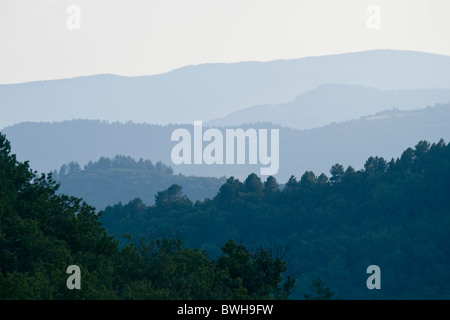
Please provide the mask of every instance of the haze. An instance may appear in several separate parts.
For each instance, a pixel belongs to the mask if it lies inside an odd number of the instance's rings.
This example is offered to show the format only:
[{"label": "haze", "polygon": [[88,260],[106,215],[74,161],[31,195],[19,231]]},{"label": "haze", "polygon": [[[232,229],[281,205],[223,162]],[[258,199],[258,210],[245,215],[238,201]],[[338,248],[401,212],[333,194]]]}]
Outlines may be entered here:
[{"label": "haze", "polygon": [[[0,5],[0,83],[4,84],[63,78],[106,73],[130,76],[158,74],[183,66],[215,62],[260,61],[285,59],[378,49],[408,50],[450,55],[450,42],[448,41],[450,2],[443,0],[420,1],[416,0],[401,1],[355,0],[340,1],[326,0],[248,0],[244,1],[232,0],[209,1],[203,0],[160,0],[156,1],[140,0],[128,1],[104,0],[1,0]],[[371,4],[380,7],[381,29],[370,30],[367,26],[367,9]],[[67,9],[71,4],[80,7],[80,30],[67,29],[68,14]]]}]

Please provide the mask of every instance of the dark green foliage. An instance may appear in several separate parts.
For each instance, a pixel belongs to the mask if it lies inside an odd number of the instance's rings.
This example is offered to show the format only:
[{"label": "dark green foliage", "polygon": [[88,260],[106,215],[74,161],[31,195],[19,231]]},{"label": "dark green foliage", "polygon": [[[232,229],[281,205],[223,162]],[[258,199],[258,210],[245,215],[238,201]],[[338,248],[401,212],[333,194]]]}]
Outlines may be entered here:
[{"label": "dark green foliage", "polygon": [[[118,248],[116,241],[106,234],[92,208],[80,200],[72,197],[56,195],[57,186],[49,174],[38,176],[30,170],[27,163],[17,163],[15,156],[10,154],[9,144],[4,135],[0,135],[0,299],[63,299],[83,297],[88,298],[113,298],[112,292],[105,290],[105,286],[112,285],[108,276],[108,270],[111,266],[113,257]],[[64,289],[67,276],[65,272],[68,266],[75,263],[81,266],[87,288],[80,293]]]},{"label": "dark green foliage", "polygon": [[[148,243],[144,240],[137,246],[129,244],[121,250],[120,257],[122,263],[116,270],[117,276],[120,280],[120,299],[238,299],[287,299],[292,290],[294,280],[289,279],[289,287],[285,288],[278,284],[284,279],[280,274],[286,270],[286,263],[277,258],[272,257],[266,250],[253,254],[249,253],[242,245],[238,246],[232,241],[227,242],[223,249],[224,254],[216,261],[211,261],[205,251],[183,247],[182,241],[177,239],[165,238],[160,240],[155,240]],[[239,252],[233,251],[234,247],[239,247]]]},{"label": "dark green foliage", "polygon": [[[420,142],[413,148],[409,148],[398,158],[388,162],[380,157],[370,157],[366,162],[363,169],[357,170],[337,164],[330,169],[330,179],[324,174],[317,176],[312,172],[305,172],[298,181],[293,175],[280,191],[277,182],[272,176],[263,183],[254,173],[242,182],[230,176],[214,198],[192,204],[180,195],[180,189],[176,188],[178,210],[164,209],[160,206],[145,206],[140,200],[108,207],[101,219],[109,232],[119,238],[125,233],[130,233],[137,237],[174,230],[185,240],[187,245],[204,249],[215,258],[221,255],[221,245],[231,238],[238,240],[247,246],[262,245],[267,248],[289,247],[290,268],[304,270],[298,280],[293,298],[302,299],[310,283],[320,275],[336,293],[346,299],[450,299],[450,275],[447,271],[450,264],[450,244],[448,237],[450,226],[450,146],[441,140],[437,143]],[[373,263],[381,267],[383,288],[379,290],[368,290],[366,286],[366,268]],[[236,247],[232,251],[236,258],[244,254]],[[252,279],[244,277],[242,281],[250,284]]]},{"label": "dark green foliage", "polygon": [[341,178],[343,177],[344,173],[344,168],[343,166],[339,164],[334,164],[330,170],[331,177],[330,180],[331,183],[337,183],[341,182]]},{"label": "dark green foliage", "polygon": [[[184,246],[181,240],[166,237],[148,242],[144,240],[137,244],[130,241],[120,249],[117,241],[107,234],[94,209],[80,199],[56,193],[59,187],[50,175],[37,176],[26,163],[20,163],[10,152],[10,145],[4,135],[0,134],[0,299],[221,299],[270,299],[287,298],[293,287],[293,279],[284,280],[282,275],[286,270],[286,263],[264,249],[251,253],[243,246],[230,241],[225,245],[223,256],[216,261],[210,259],[205,250],[193,249]],[[180,186],[174,185],[167,190],[158,193],[154,210],[170,219],[172,212],[175,216],[193,209],[193,203],[183,195]],[[66,272],[69,265],[78,265],[81,270],[81,290],[69,290],[66,286],[66,281],[69,276]],[[129,204],[131,216],[146,208],[139,200]],[[67,172],[80,172],[74,163],[68,165]],[[114,165],[105,159],[96,164],[101,167]],[[138,164],[149,166],[146,162]]]},{"label": "dark green foliage", "polygon": [[258,250],[252,254],[242,245],[238,245],[233,241],[229,240],[222,249],[224,256],[219,257],[217,261],[217,265],[221,270],[225,270],[235,284],[232,287],[242,284],[245,289],[245,295],[234,297],[240,299],[249,296],[258,299],[266,299],[269,297],[279,299],[287,299],[294,285],[295,281],[288,276],[282,287],[278,285],[283,281],[282,274],[287,271],[287,264],[279,257],[274,258],[271,253],[263,249]]},{"label": "dark green foliage", "polygon": [[325,283],[319,276],[317,279],[313,280],[312,281],[311,285],[308,287],[311,292],[311,294],[306,293],[304,296],[306,300],[333,300],[335,294],[329,289],[331,288],[326,287]]},{"label": "dark green foliage", "polygon": [[[293,175],[281,191],[277,181],[271,176],[264,182],[253,173],[243,182],[229,177],[213,198],[193,203],[182,191],[181,185],[176,183],[162,191],[156,192],[154,205],[148,206],[140,199],[108,207],[99,215],[80,199],[59,194],[57,185],[50,175],[38,175],[30,170],[28,164],[18,162],[4,136],[0,134],[0,299],[286,299],[293,290],[295,280],[288,274],[285,259],[290,261],[289,267],[302,270],[293,298],[320,299],[335,299],[334,292],[347,299],[450,299],[450,244],[448,237],[450,226],[450,144],[421,142],[389,162],[380,157],[370,157],[360,171],[336,163],[330,171],[332,177],[306,172],[298,179]],[[65,285],[68,275],[64,272],[70,264],[79,264],[82,274],[82,290],[68,290]],[[380,266],[382,273],[382,290],[366,289],[366,267],[373,264]],[[113,166],[115,161],[104,159],[90,169],[100,171]],[[61,171],[66,174],[83,172],[73,162]],[[289,255],[272,254],[274,248],[290,248]],[[129,240],[152,236],[162,240],[142,241],[137,244]],[[137,164],[153,170],[149,162],[139,162],[122,164],[127,167]],[[172,237],[161,237],[172,232],[183,238],[185,243]],[[121,245],[107,234],[101,221],[110,234],[121,240]],[[131,234],[127,241],[122,234]],[[157,170],[164,171],[162,163]]]}]

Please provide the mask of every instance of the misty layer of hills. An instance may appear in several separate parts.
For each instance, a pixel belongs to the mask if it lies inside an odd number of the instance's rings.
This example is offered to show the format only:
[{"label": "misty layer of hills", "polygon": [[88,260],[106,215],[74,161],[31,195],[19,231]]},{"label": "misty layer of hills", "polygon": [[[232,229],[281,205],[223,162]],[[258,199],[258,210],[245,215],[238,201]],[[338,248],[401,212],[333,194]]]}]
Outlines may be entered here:
[{"label": "misty layer of hills", "polygon": [[[195,120],[207,121],[223,117],[238,110],[255,105],[284,103],[292,100],[298,95],[329,83],[365,86],[382,90],[388,90],[438,88],[450,88],[450,57],[417,52],[386,50],[377,50],[355,53],[266,62],[248,62],[228,64],[208,64],[181,68],[165,74],[139,77],[125,77],[110,75],[100,75],[58,80],[33,82],[20,84],[0,85],[0,128],[27,121],[59,121],[77,119],[96,119],[125,122],[130,121],[155,124],[182,123],[191,123]],[[361,105],[362,114],[370,114]],[[333,121],[340,121],[341,117]]]},{"label": "misty layer of hills", "polygon": [[182,185],[186,195],[193,201],[202,200],[215,196],[221,185],[225,182],[225,178],[221,178],[186,176],[180,174],[175,175],[170,167],[159,162],[154,164],[149,160],[140,159],[136,161],[130,157],[117,156],[113,158],[102,158],[95,162],[90,162],[82,168],[78,163],[72,162],[62,165],[59,171],[53,171],[53,177],[60,185],[59,193],[72,195],[83,199],[96,209],[101,210],[112,204],[120,202],[126,203],[138,197],[147,203],[153,203],[157,192],[168,188],[174,184]]},{"label": "misty layer of hills", "polygon": [[[446,141],[450,141],[450,103],[416,110],[403,111],[394,109],[363,118],[303,131],[266,124],[251,125],[251,128],[280,128],[280,161],[279,172],[275,176],[280,182],[284,182],[293,174],[300,174],[309,169],[317,174],[328,173],[331,166],[338,162],[345,166],[351,165],[355,168],[361,168],[367,158],[375,154],[388,159],[399,156],[404,149],[420,140],[437,141],[442,138]],[[112,158],[118,155],[130,156],[136,159],[149,159],[155,163],[159,161],[172,167],[176,174],[219,177],[230,176],[242,178],[253,172],[259,173],[260,165],[173,165],[171,158],[171,150],[178,143],[170,141],[172,132],[181,127],[174,125],[163,126],[129,123],[125,124],[83,120],[76,120],[54,123],[23,123],[1,130],[13,144],[13,152],[17,154],[19,160],[29,160],[34,169],[45,173],[60,168],[62,164],[76,161],[82,166],[103,156]],[[193,125],[183,125],[187,130],[193,131]]]},{"label": "misty layer of hills", "polygon": [[450,103],[450,89],[394,90],[385,91],[361,86],[351,86],[339,84],[327,84],[302,94],[290,102],[277,105],[263,105],[246,108],[232,113],[225,117],[207,122],[208,126],[238,126],[246,124],[270,121],[271,123],[286,127],[298,129],[310,129],[320,127],[335,122],[341,122],[380,112],[389,109],[396,108],[402,110],[416,109],[437,103]]},{"label": "misty layer of hills", "polygon": [[[91,265],[87,283],[98,275],[99,266],[105,266],[109,273],[95,286],[109,290],[93,291],[92,297],[124,296],[120,285],[150,270],[163,272],[125,289],[137,298],[153,284],[166,280],[172,293],[174,280],[187,279],[165,259],[156,266],[143,267],[129,246],[123,257],[113,250],[104,230],[100,230],[93,210],[74,198],[57,195],[53,183],[28,171],[28,165],[40,172],[52,172],[61,185],[60,192],[79,197],[101,210],[108,204],[101,221],[110,233],[118,238],[125,233],[137,238],[170,230],[180,231],[189,244],[219,255],[220,247],[229,238],[255,246],[259,244],[291,248],[295,265],[304,268],[303,286],[320,274],[346,298],[449,298],[448,261],[449,192],[450,118],[450,57],[414,52],[388,50],[260,63],[215,64],[187,67],[162,75],[130,78],[108,75],[0,86],[0,128],[12,145],[13,156],[8,142],[0,135],[1,202],[6,206],[0,242],[0,283],[25,297],[34,297],[41,287],[56,289],[51,283],[62,271],[67,259],[82,258],[83,267]],[[274,179],[256,176],[262,165],[174,165],[170,154],[177,142],[170,139],[175,129],[185,128],[194,136],[193,120],[200,120],[219,129],[223,136],[227,127],[238,126],[243,129],[279,129],[279,170]],[[372,263],[383,268],[383,290],[367,290],[365,270]],[[50,297],[65,298],[65,287],[62,295],[45,292]],[[203,276],[190,283],[208,283]],[[259,273],[243,269],[238,275]],[[202,271],[192,259],[188,264]],[[168,277],[164,270],[170,270],[174,277]]]}]

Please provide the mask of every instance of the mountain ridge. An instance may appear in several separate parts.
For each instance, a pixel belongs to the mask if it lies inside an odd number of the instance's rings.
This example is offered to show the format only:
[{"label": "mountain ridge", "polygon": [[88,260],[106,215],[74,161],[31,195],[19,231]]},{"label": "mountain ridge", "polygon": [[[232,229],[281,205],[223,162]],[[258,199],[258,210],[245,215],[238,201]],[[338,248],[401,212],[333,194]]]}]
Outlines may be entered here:
[{"label": "mountain ridge", "polygon": [[324,84],[310,91],[304,92],[291,101],[280,104],[268,104],[253,106],[233,112],[225,117],[206,122],[210,126],[237,126],[245,124],[269,121],[274,124],[295,129],[311,129],[332,123],[355,119],[371,114],[387,110],[393,107],[404,110],[411,110],[439,103],[450,103],[450,89],[383,90],[357,85],[331,84]]},{"label": "mountain ridge", "polygon": [[382,89],[403,89],[450,88],[450,57],[439,55],[408,51],[382,50],[373,50],[354,53],[264,62],[243,62],[227,64],[212,64],[191,66],[152,76],[127,77],[112,75],[85,76],[60,80],[53,80],[16,84],[0,85],[0,96],[2,115],[0,122],[0,128],[27,121],[61,121],[81,118],[114,121],[140,121],[153,124],[190,123],[195,120],[207,121],[225,116],[231,112],[250,106],[267,103],[283,103],[306,91],[311,90],[325,83],[355,84]]},{"label": "mountain ridge", "polygon": [[[218,177],[228,176],[245,177],[251,172],[259,172],[261,165],[174,165],[171,160],[171,150],[177,143],[170,140],[173,130],[184,128],[192,132],[193,124],[160,126],[162,125],[108,123],[104,121],[76,120],[57,123],[25,123],[9,127],[2,131],[13,144],[13,152],[18,155],[19,160],[30,160],[30,164],[38,171],[50,172],[71,161],[75,161],[82,165],[101,157],[113,157],[117,155],[131,156],[136,159],[152,159],[155,163],[159,161],[171,166],[175,172],[187,175]],[[279,171],[275,178],[286,181],[290,174],[310,170],[316,173],[328,172],[334,159],[346,166],[361,167],[364,160],[371,156],[373,152],[388,159],[395,157],[408,146],[420,140],[439,141],[439,139],[450,140],[450,104],[446,104],[409,111],[391,110],[381,114],[375,114],[370,117],[333,124],[309,130],[298,130],[272,125],[280,130],[280,154]],[[269,122],[263,124],[241,126],[244,131],[248,128],[261,129],[271,129]]]}]

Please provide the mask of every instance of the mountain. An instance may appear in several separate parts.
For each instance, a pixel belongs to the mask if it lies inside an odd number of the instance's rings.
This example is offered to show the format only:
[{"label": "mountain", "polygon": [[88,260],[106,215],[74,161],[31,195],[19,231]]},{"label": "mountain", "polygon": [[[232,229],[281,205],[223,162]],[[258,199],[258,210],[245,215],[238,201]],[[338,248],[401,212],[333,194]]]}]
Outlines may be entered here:
[{"label": "mountain", "polygon": [[[171,150],[178,143],[171,141],[171,135],[175,129],[184,128],[192,132],[193,124],[180,126],[176,125],[161,126],[157,125],[128,123],[110,123],[103,121],[75,120],[53,123],[22,123],[1,130],[12,143],[13,151],[21,161],[29,160],[32,167],[41,172],[48,172],[61,167],[62,164],[74,161],[83,166],[92,160],[107,157],[111,158],[117,155],[129,156],[135,159],[152,159],[155,163],[159,161],[171,166],[175,172],[187,175],[221,177],[226,176],[245,177],[252,172],[259,173],[261,165],[174,165],[171,159]],[[369,156],[376,154],[387,159],[398,157],[404,149],[420,140],[437,141],[442,138],[446,141],[450,141],[450,103],[421,109],[405,111],[393,109],[362,118],[308,130],[296,130],[264,123],[247,126],[241,128],[279,128],[279,172],[275,175],[278,180],[287,180],[291,174],[300,174],[307,170],[313,170],[316,174],[327,173],[336,161],[345,166],[361,167]],[[223,133],[226,128],[220,128]]]},{"label": "mountain", "polygon": [[208,126],[238,126],[251,123],[268,122],[282,126],[298,129],[311,129],[324,126],[333,122],[341,122],[352,119],[357,119],[368,114],[374,114],[394,107],[401,110],[409,110],[424,107],[438,103],[450,103],[450,89],[391,90],[381,90],[360,86],[353,86],[338,84],[326,84],[315,89],[304,93],[298,96],[291,102],[275,105],[259,105],[233,112],[225,117],[207,122]]},{"label": "mountain", "polygon": [[126,203],[138,197],[147,203],[152,204],[158,191],[166,189],[175,183],[183,188],[185,194],[193,201],[202,200],[213,197],[218,191],[221,185],[225,182],[225,178],[217,178],[186,176],[179,174],[175,176],[171,167],[165,165],[160,162],[154,164],[149,160],[141,160],[137,161],[130,157],[119,156],[112,158],[101,158],[95,162],[90,162],[82,169],[78,163],[73,162],[63,165],[59,171],[53,173],[53,178],[60,184],[59,193],[67,194],[84,199],[88,203],[100,210],[119,202]]},{"label": "mountain", "polygon": [[387,50],[375,50],[362,52],[287,60],[280,60],[268,62],[247,62],[227,64],[209,64],[185,67],[160,75],[133,77],[124,77],[112,75],[98,75],[59,80],[41,81],[17,84],[0,85],[0,128],[23,122],[58,121],[77,119],[96,119],[125,122],[129,121],[157,124],[182,123],[191,123],[195,120],[207,121],[223,117],[233,112],[249,106],[282,103],[290,101],[300,94],[328,83],[365,86],[383,90],[439,88],[450,88],[450,57],[440,55],[416,52]]}]

